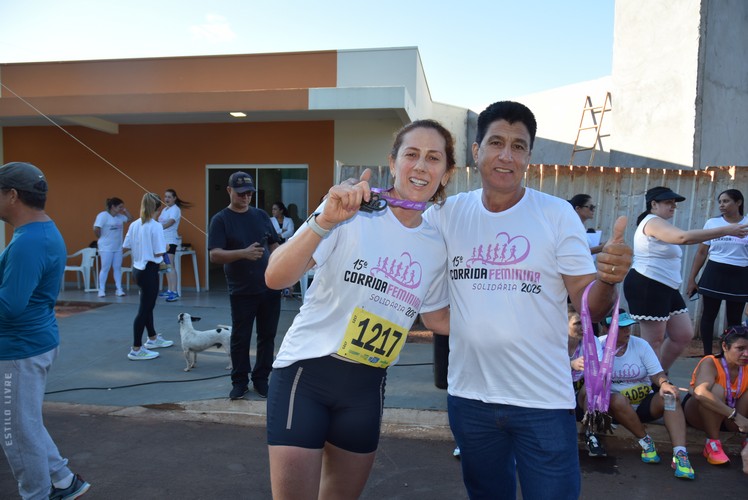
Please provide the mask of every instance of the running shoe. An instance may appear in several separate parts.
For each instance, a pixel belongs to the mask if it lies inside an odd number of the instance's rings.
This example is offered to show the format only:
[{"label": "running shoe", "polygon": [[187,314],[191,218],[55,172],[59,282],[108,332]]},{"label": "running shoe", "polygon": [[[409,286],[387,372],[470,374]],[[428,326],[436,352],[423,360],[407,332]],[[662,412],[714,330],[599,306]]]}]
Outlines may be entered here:
[{"label": "running shoe", "polygon": [[655,464],[660,462],[660,458],[656,450],[654,442],[650,439],[647,439],[647,448],[641,452],[641,458],[644,463],[651,463]]},{"label": "running shoe", "polygon": [[178,293],[174,292],[169,292],[165,299],[166,302],[174,302],[178,300],[180,296]]},{"label": "running shoe", "polygon": [[729,463],[729,459],[727,455],[723,451],[721,442],[718,440],[709,440],[706,444],[703,451],[704,456],[710,464],[717,465],[721,465]]},{"label": "running shoe", "polygon": [[599,440],[594,433],[586,433],[586,437],[585,441],[589,456],[592,457],[606,457],[607,455],[606,451],[602,444],[600,444]]},{"label": "running shoe", "polygon": [[131,360],[148,360],[156,358],[159,356],[159,353],[149,350],[142,346],[139,350],[135,351],[136,350],[131,350],[127,356]]},{"label": "running shoe", "polygon": [[160,292],[158,296],[161,297],[167,297],[171,292],[169,290],[165,290],[162,292]]},{"label": "running shoe", "polygon": [[122,290],[117,290],[115,295],[119,297],[126,296],[126,293]]},{"label": "running shoe", "polygon": [[681,450],[676,453],[673,457],[671,465],[675,472],[674,473],[675,477],[679,478],[694,479],[694,471],[690,463],[687,452]]},{"label": "running shoe", "polygon": [[172,341],[164,339],[159,333],[155,340],[149,339],[145,342],[144,347],[151,349],[166,348],[170,347],[175,343]]}]

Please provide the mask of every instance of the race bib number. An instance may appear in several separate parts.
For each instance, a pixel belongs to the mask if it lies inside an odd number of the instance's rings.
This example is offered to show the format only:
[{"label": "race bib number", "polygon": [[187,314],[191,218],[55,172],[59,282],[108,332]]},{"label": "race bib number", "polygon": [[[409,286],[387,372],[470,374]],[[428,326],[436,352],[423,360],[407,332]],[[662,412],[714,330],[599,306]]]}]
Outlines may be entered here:
[{"label": "race bib number", "polygon": [[651,385],[642,384],[630,387],[620,392],[631,402],[632,405],[637,405],[641,403],[652,390]]},{"label": "race bib number", "polygon": [[377,315],[357,307],[353,313],[348,323],[342,343],[337,354],[351,360],[374,367],[386,368],[397,358],[405,342],[407,336],[404,328]]}]

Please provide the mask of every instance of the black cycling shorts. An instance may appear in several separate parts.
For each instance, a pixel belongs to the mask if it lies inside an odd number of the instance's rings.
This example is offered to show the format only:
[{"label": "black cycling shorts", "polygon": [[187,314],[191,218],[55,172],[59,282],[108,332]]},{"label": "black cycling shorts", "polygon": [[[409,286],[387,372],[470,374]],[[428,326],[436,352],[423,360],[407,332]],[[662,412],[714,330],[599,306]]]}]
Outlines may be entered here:
[{"label": "black cycling shorts", "polygon": [[357,453],[370,453],[376,451],[379,439],[386,381],[386,370],[327,356],[320,358],[301,360],[285,368],[273,369],[270,383],[267,407],[267,440],[269,445],[292,446],[310,449],[322,449],[326,442],[344,450]]}]

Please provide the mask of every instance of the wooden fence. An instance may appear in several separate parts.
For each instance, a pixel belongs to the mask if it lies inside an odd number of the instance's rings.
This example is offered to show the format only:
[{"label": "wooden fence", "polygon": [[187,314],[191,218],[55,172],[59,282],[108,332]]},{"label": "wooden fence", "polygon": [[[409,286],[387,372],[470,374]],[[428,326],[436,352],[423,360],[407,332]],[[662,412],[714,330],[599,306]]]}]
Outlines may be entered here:
[{"label": "wooden fence", "polygon": [[[595,219],[586,225],[601,230],[603,239],[610,237],[614,221],[620,216],[628,216],[626,242],[631,245],[638,215],[645,210],[645,191],[654,186],[666,186],[687,199],[679,204],[672,223],[681,229],[701,229],[708,218],[719,216],[717,197],[724,190],[734,188],[748,195],[748,166],[710,167],[704,170],[687,170],[530,164],[525,177],[525,186],[568,200],[577,193],[588,193],[596,206]],[[372,173],[371,186],[385,187],[390,185],[389,166],[368,167],[337,164],[335,173],[337,182],[352,177],[357,179],[364,168],[372,168]],[[458,167],[450,180],[447,190],[449,195],[480,188],[481,184],[479,172],[473,167]],[[685,279],[681,288],[684,292],[697,245],[683,246],[682,274]],[[692,317],[698,317],[701,312],[701,301],[688,304]],[[718,326],[724,319],[724,313],[720,312]]]}]

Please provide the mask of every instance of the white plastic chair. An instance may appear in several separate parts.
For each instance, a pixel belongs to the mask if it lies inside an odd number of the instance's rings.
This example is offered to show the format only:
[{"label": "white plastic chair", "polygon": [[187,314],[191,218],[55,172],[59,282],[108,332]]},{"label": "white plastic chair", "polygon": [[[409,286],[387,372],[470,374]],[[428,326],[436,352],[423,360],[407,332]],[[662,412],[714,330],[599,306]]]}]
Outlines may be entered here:
[{"label": "white plastic chair", "polygon": [[[90,292],[97,291],[98,275],[99,266],[98,263],[98,253],[96,248],[86,247],[66,257],[69,259],[81,256],[81,261],[80,265],[66,265],[64,270],[61,289],[64,288],[64,277],[66,272],[71,271],[76,273],[78,287],[80,288],[81,284],[81,277],[83,278],[84,292]],[[93,280],[90,279],[93,272]]]},{"label": "white plastic chair", "polygon": [[130,285],[131,277],[133,273],[132,261],[131,250],[127,250],[123,255],[123,263],[128,256],[131,260],[131,265],[128,267],[122,266],[121,269],[123,278],[126,277],[126,285],[128,292],[130,289]]}]

